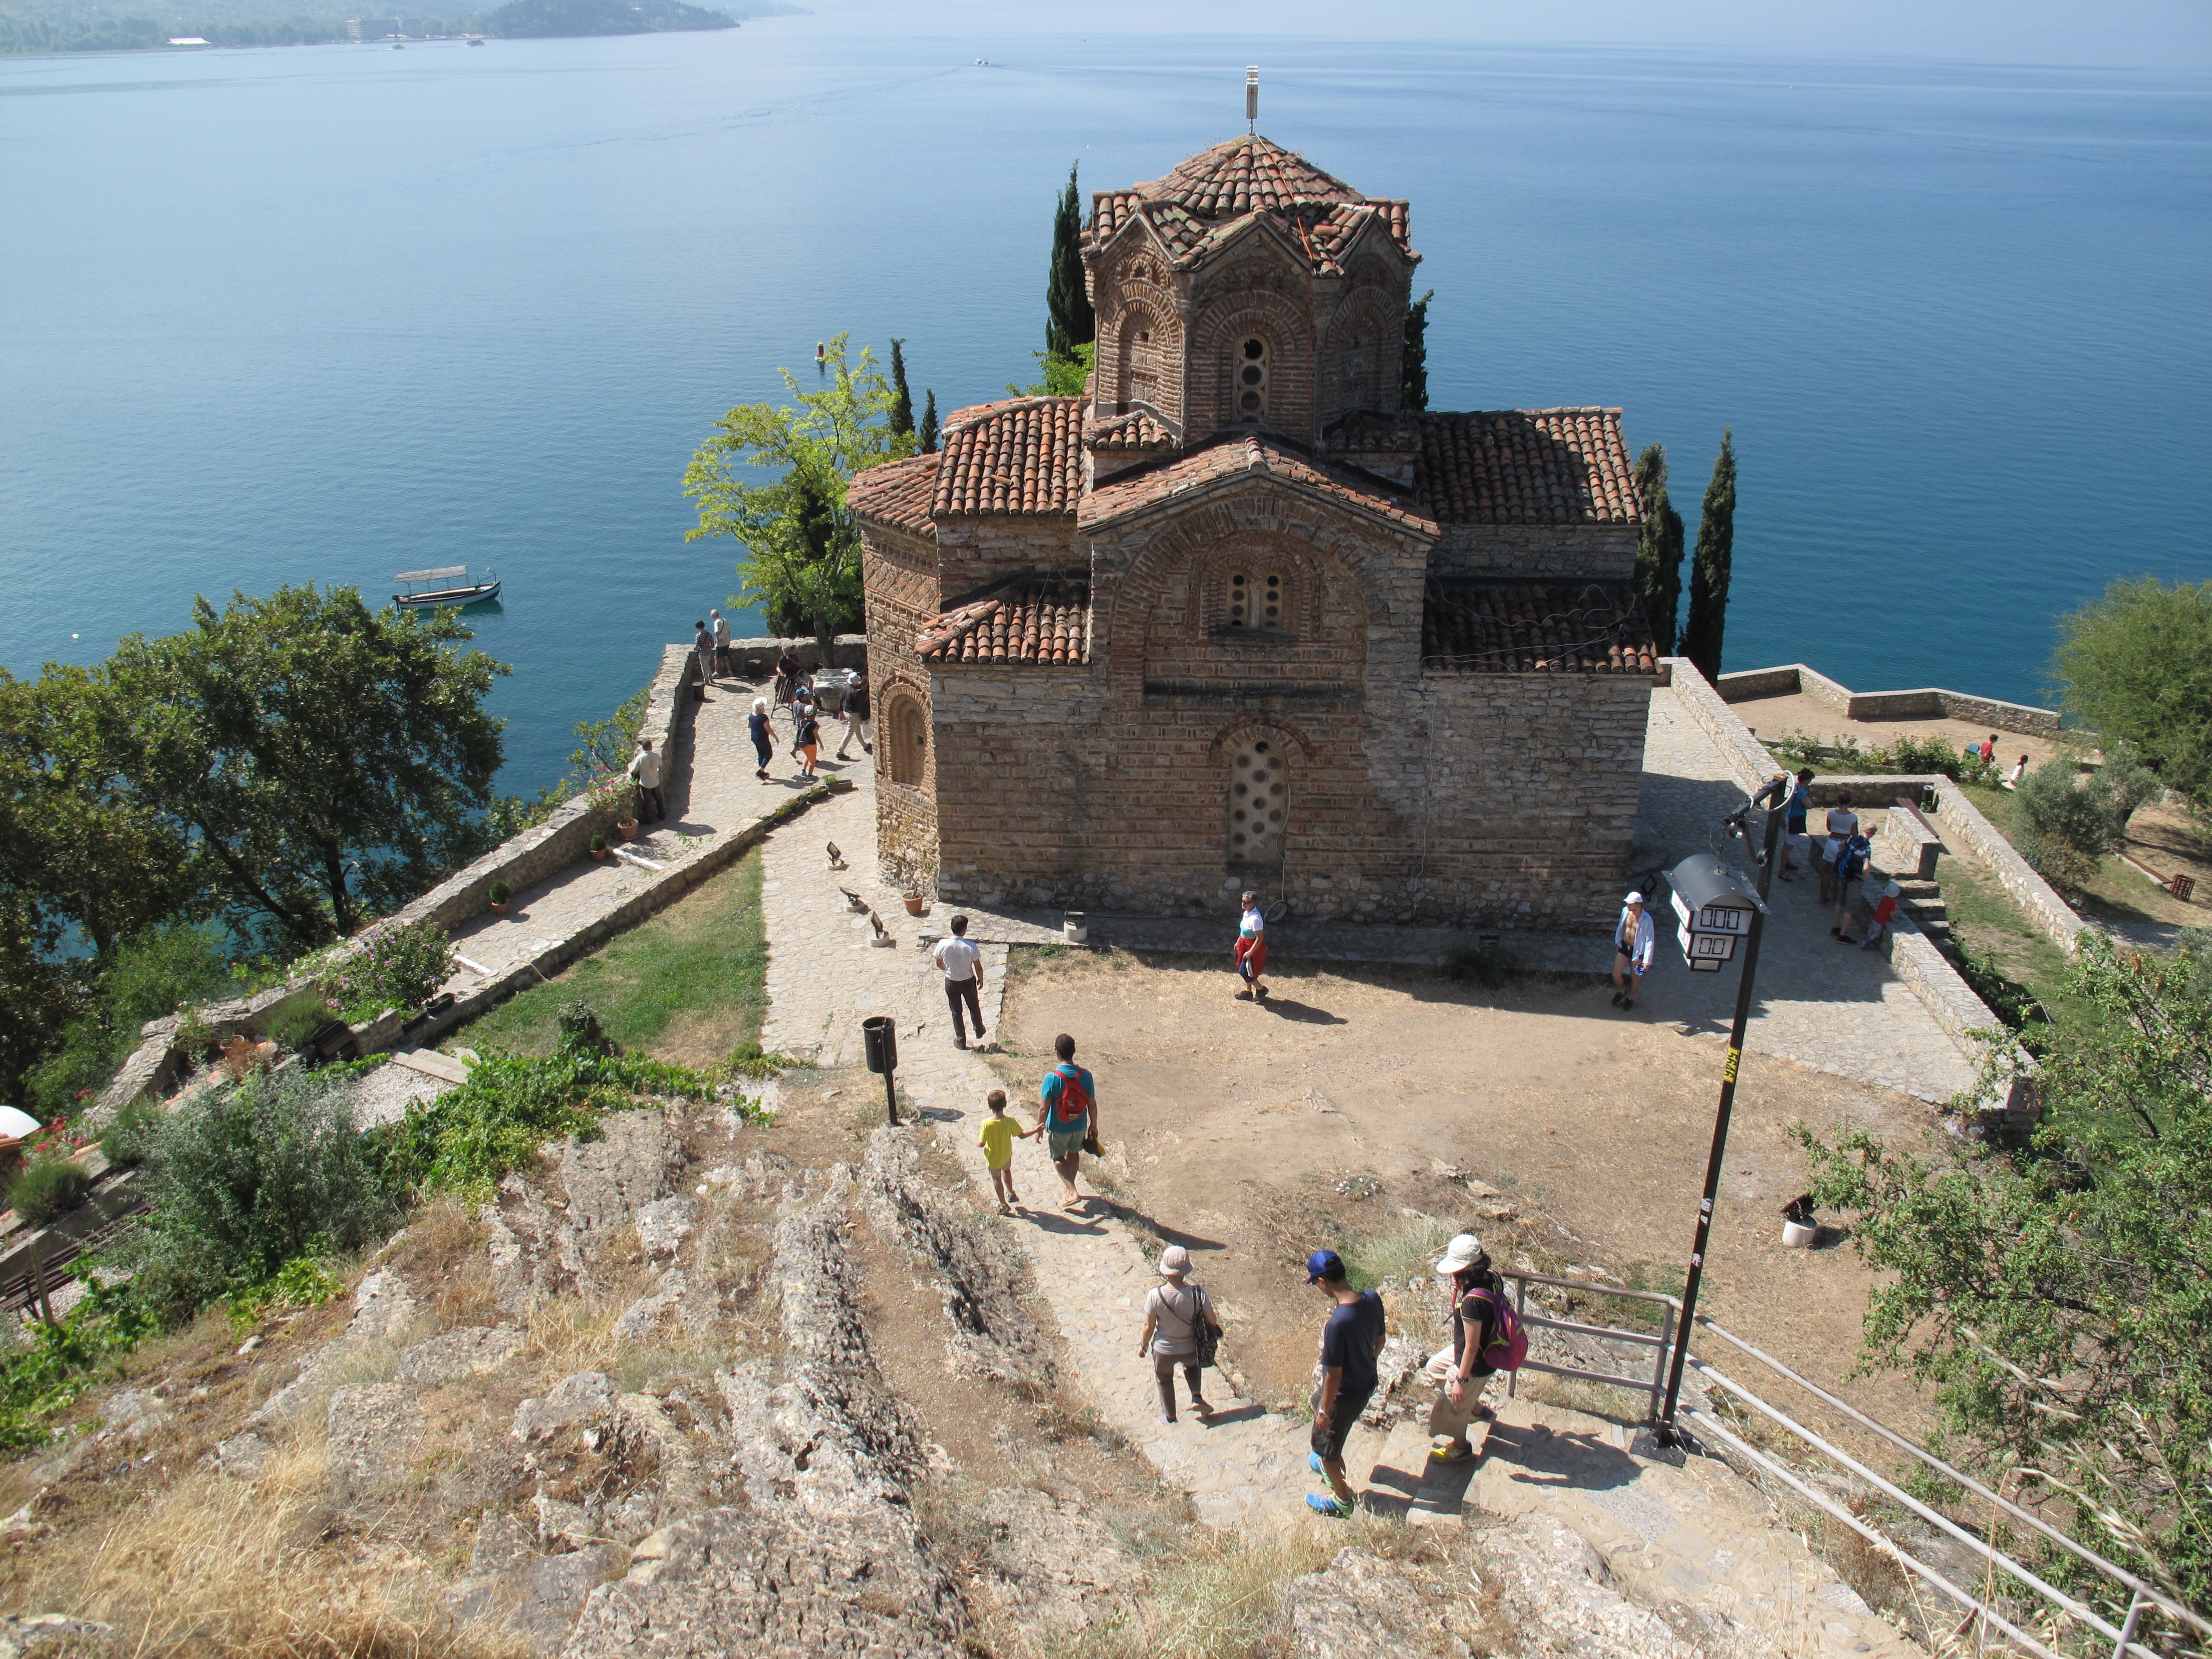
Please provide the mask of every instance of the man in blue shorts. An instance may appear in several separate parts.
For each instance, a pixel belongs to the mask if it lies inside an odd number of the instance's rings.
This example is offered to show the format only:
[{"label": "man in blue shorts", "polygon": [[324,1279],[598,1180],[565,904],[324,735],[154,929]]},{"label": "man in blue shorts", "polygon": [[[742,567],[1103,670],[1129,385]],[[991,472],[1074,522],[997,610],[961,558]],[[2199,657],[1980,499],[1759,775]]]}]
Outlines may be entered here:
[{"label": "man in blue shorts", "polygon": [[1080,1212],[1085,1206],[1075,1183],[1085,1139],[1097,1143],[1097,1127],[1095,1083],[1090,1072],[1073,1064],[1075,1044],[1072,1036],[1060,1034],[1054,1039],[1058,1062],[1042,1080],[1037,1126],[1045,1134],[1048,1154],[1064,1185],[1063,1211]]},{"label": "man in blue shorts", "polygon": [[1319,1286],[1334,1304],[1322,1338],[1322,1382],[1316,1395],[1309,1467],[1326,1478],[1331,1491],[1308,1495],[1307,1506],[1319,1514],[1340,1518],[1354,1514],[1358,1501],[1345,1476],[1344,1442],[1377,1386],[1377,1362],[1386,1340],[1385,1310],[1375,1291],[1355,1291],[1349,1286],[1344,1263],[1335,1251],[1321,1249],[1308,1257],[1309,1283]]}]

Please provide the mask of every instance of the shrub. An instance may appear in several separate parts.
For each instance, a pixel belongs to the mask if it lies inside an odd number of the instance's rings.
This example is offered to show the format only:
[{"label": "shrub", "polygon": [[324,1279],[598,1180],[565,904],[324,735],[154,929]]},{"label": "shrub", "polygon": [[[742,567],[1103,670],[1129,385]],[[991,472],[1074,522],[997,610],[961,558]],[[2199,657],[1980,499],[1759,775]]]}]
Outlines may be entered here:
[{"label": "shrub", "polygon": [[254,1288],[233,1295],[228,1310],[232,1323],[242,1332],[250,1328],[271,1310],[319,1306],[343,1291],[344,1285],[324,1257],[303,1256],[288,1262],[272,1279]]},{"label": "shrub", "polygon": [[2016,798],[2020,820],[2029,839],[2063,845],[2091,862],[2112,849],[2118,836],[2109,793],[2080,787],[2077,769],[2071,758],[2060,755],[2029,773],[2020,784]]},{"label": "shrub", "polygon": [[44,1227],[79,1206],[88,1197],[93,1182],[82,1165],[66,1158],[48,1157],[33,1159],[15,1177],[8,1190],[8,1203],[28,1227]]},{"label": "shrub", "polygon": [[383,1167],[393,1188],[421,1194],[447,1190],[470,1201],[483,1197],[508,1171],[530,1166],[547,1143],[572,1135],[595,1138],[600,1114],[635,1107],[642,1097],[708,1097],[711,1081],[699,1072],[639,1056],[615,1054],[602,1036],[593,1044],[599,1024],[587,1005],[579,1003],[563,1012],[562,1044],[550,1057],[489,1054],[477,1064],[466,1082],[429,1102],[410,1105],[404,1117],[379,1134]]},{"label": "shrub", "polygon": [[34,1324],[29,1347],[0,1356],[0,1448],[21,1449],[46,1445],[52,1437],[51,1418],[76,1401],[96,1379],[108,1361],[133,1347],[154,1326],[126,1287],[108,1287],[94,1282],[76,1305],[57,1325]]},{"label": "shrub", "polygon": [[100,1143],[101,1152],[113,1167],[135,1168],[144,1161],[149,1132],[161,1117],[161,1109],[142,1098],[127,1103],[111,1121]]},{"label": "shrub", "polygon": [[266,1283],[297,1258],[333,1255],[359,1248],[392,1224],[399,1211],[354,1121],[349,1079],[291,1071],[249,1078],[243,1085],[179,1108],[147,1127],[143,1179],[152,1212],[118,1244],[116,1263],[135,1273],[134,1287],[149,1310],[174,1324],[224,1297]]},{"label": "shrub", "polygon": [[607,850],[608,843],[604,834],[595,834],[591,837],[590,850],[595,854],[604,853]]},{"label": "shrub", "polygon": [[1978,953],[1962,939],[1958,941],[1958,966],[1966,982],[2007,1027],[2016,1031],[2023,1029],[2031,1019],[2048,1019],[2039,1000],[1998,967],[1993,951]]},{"label": "shrub", "polygon": [[419,922],[380,931],[358,950],[332,953],[325,958],[318,975],[325,991],[353,1023],[372,1018],[387,1007],[410,1011],[422,1007],[454,971],[453,948],[446,931],[432,923]]},{"label": "shrub", "polygon": [[1978,758],[1970,760],[1965,752],[1952,747],[1948,741],[1936,738],[1921,738],[1904,735],[1884,748],[1869,752],[1866,763],[1873,772],[1902,775],[1940,775],[1956,779],[1970,769],[1978,773],[1983,769]]},{"label": "shrub", "polygon": [[182,1001],[196,1001],[229,994],[234,987],[226,965],[222,939],[213,931],[191,926],[154,930],[118,944],[108,963],[93,964],[97,975],[88,1009],[64,1030],[61,1048],[28,1073],[25,1085],[27,1106],[44,1121],[77,1109],[81,1097],[102,1090],[142,1039],[141,1026],[148,1021],[174,1013]]},{"label": "shrub", "polygon": [[509,902],[512,889],[505,880],[495,880],[489,885],[487,892],[488,901],[493,904],[502,904]]},{"label": "shrub", "polygon": [[2025,833],[2017,838],[2015,848],[2025,860],[2069,902],[2078,904],[2098,873],[2099,863],[2064,841]]}]

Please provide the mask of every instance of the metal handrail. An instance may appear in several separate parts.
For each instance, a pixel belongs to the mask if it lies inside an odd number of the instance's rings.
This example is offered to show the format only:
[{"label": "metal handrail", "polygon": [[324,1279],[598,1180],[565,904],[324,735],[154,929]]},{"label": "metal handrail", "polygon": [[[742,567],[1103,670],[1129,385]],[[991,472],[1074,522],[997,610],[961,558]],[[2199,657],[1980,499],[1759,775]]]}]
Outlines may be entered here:
[{"label": "metal handrail", "polygon": [[[1869,1429],[1923,1463],[2131,1590],[2136,1597],[2148,1601],[2204,1633],[2212,1635],[2212,1621],[2079,1542],[2013,1500],[2008,1499],[1799,1374],[1770,1355],[1700,1315],[1696,1322],[1860,1425]],[[1761,1401],[1760,1409],[1796,1431],[1797,1425]]]}]

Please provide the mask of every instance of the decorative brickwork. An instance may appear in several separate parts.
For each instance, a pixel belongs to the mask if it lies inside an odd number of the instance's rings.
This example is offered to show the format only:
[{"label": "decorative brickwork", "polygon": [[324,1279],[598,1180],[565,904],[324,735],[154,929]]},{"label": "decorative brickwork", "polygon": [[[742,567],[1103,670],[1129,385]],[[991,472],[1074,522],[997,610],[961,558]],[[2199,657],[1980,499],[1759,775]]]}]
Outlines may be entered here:
[{"label": "decorative brickwork", "polygon": [[1084,253],[1100,332],[1097,366],[1086,398],[1018,398],[960,412],[948,422],[945,453],[854,481],[878,707],[878,838],[885,857],[952,902],[1059,904],[1153,912],[1226,913],[1243,886],[1284,896],[1301,915],[1522,927],[1603,926],[1629,860],[1651,685],[1662,674],[1630,595],[1637,514],[1618,410],[1400,413],[1398,356],[1414,264],[1405,204],[1371,199],[1261,138],[1208,150],[1155,184],[1098,196]]}]

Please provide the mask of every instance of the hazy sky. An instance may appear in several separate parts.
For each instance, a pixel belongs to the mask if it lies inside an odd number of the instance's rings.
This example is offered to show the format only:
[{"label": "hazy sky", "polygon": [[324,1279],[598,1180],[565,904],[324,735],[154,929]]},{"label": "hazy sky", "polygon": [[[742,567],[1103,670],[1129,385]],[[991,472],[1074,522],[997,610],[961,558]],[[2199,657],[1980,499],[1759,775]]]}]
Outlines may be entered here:
[{"label": "hazy sky", "polygon": [[1099,33],[1109,37],[1164,32],[1249,36],[1256,57],[1268,39],[1290,36],[1488,43],[1717,46],[1789,54],[1874,55],[1972,62],[2154,68],[2194,74],[2212,67],[2212,0],[805,0],[823,15],[896,14],[908,31]]}]

